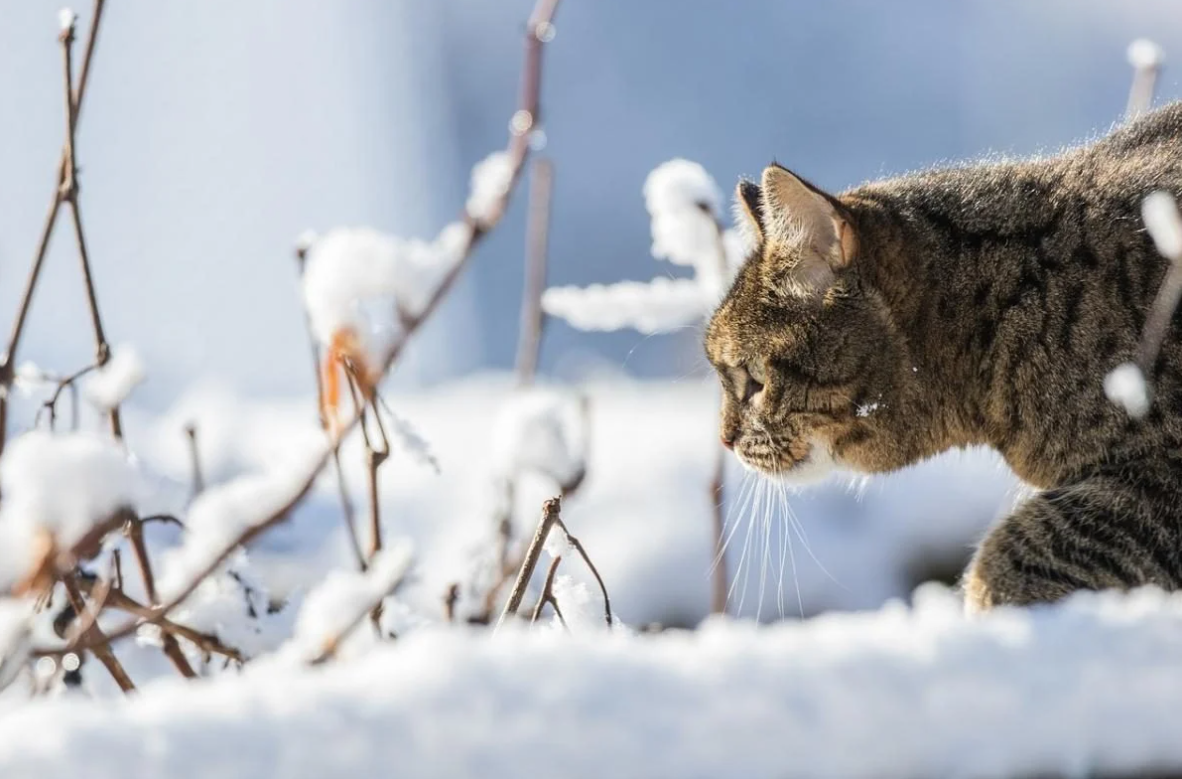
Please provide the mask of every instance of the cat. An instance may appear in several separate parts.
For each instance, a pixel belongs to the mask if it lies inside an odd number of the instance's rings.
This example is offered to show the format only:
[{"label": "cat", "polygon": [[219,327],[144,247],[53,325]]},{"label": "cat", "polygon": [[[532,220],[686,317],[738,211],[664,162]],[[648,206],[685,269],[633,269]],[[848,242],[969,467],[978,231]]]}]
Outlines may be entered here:
[{"label": "cat", "polygon": [[1148,374],[1153,405],[1139,420],[1106,398],[1103,378],[1118,365],[1134,360],[1148,312],[1170,263],[1155,250],[1141,218],[1141,201],[1156,189],[1182,196],[1182,103],[1173,103],[1082,147],[1049,158],[938,169],[865,184],[837,195],[828,194],[776,163],[764,170],[760,182],[740,181],[735,208],[756,246],[709,322],[704,345],[722,383],[721,439],[747,467],[786,481],[812,481],[836,467],[864,473],[890,472],[953,448],[984,444],[997,450],[1019,478],[1041,490],[992,528],[975,553],[962,581],[968,611],[1052,601],[1079,589],[1182,587],[1182,341],[1172,325]]}]

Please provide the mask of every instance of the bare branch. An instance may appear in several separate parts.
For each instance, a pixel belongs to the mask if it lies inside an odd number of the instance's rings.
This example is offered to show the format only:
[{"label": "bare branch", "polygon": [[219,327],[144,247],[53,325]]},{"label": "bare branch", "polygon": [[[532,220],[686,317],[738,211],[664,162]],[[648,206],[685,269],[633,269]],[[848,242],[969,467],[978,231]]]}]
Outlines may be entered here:
[{"label": "bare branch", "polygon": [[197,434],[197,429],[194,423],[190,423],[185,426],[184,431],[189,443],[189,449],[191,469],[191,493],[190,500],[195,499],[205,488],[205,482],[201,465]]},{"label": "bare branch", "polygon": [[549,159],[539,158],[531,166],[529,210],[525,256],[525,276],[522,297],[516,365],[518,383],[523,386],[532,383],[537,369],[545,319],[541,299],[546,286],[547,270],[547,249],[554,167]]},{"label": "bare branch", "polygon": [[547,536],[554,524],[560,521],[561,499],[556,497],[545,501],[541,519],[526,552],[523,562],[508,600],[496,624],[498,630],[508,617],[516,615],[545,543]]},{"label": "bare branch", "polygon": [[[82,635],[83,640],[90,645],[91,650],[95,656],[106,668],[123,692],[132,692],[136,687],[108,644],[108,640],[101,629],[92,621]],[[68,577],[63,580],[67,595],[76,614],[82,619],[86,611],[85,603],[76,583],[72,578]]]},{"label": "bare branch", "polygon": [[722,614],[726,612],[729,579],[725,553],[724,479],[725,475],[726,449],[716,444],[715,449],[715,467],[710,489],[712,512],[712,543],[714,560],[711,583],[711,613]]},{"label": "bare branch", "polygon": [[459,596],[459,583],[452,583],[447,589],[444,596],[444,613],[447,622],[455,622],[455,611]]},{"label": "bare branch", "polygon": [[613,619],[609,596],[604,581],[580,541],[569,532],[562,520],[558,519],[557,524],[563,531],[569,544],[576,550],[592,573],[600,588],[604,600],[605,616],[605,622],[610,627],[613,623]]},{"label": "bare branch", "polygon": [[530,621],[532,623],[536,622],[540,616],[543,609],[547,603],[551,603],[556,612],[559,613],[559,607],[553,593],[552,589],[558,568],[562,560],[562,556],[557,556],[552,559],[545,578],[542,592],[531,614]]},{"label": "bare branch", "polygon": [[[144,537],[142,521],[137,518],[132,518],[124,525],[124,531],[128,538],[141,573],[141,577],[149,603],[155,605],[158,601],[155,581],[150,559]],[[180,674],[186,678],[195,678],[197,675],[192,668],[174,636],[166,632],[162,634],[162,650]]]}]

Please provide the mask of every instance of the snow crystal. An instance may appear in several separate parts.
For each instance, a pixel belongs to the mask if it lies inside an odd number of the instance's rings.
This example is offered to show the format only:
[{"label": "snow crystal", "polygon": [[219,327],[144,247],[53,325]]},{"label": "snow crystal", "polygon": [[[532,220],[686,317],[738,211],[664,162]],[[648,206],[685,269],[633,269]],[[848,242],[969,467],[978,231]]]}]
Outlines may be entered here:
[{"label": "snow crystal", "polygon": [[47,533],[61,550],[72,547],[97,523],[111,518],[117,510],[134,505],[138,492],[137,478],[125,455],[113,441],[87,433],[53,435],[44,431],[31,431],[10,442],[0,461],[0,491],[5,496],[0,508],[0,578],[9,581],[26,573],[37,537]]},{"label": "snow crystal", "polygon": [[586,467],[587,424],[584,399],[572,392],[551,388],[534,387],[514,394],[507,400],[495,425],[494,438],[494,456],[500,476],[510,479],[519,473],[536,473],[551,477],[560,487],[569,487],[581,479]]},{"label": "snow crystal", "polygon": [[[513,169],[512,158],[507,151],[498,151],[489,155],[474,166],[471,175],[470,193],[466,203],[466,211],[476,222],[484,224],[495,218],[502,202],[512,183]],[[527,125],[520,132],[528,130]]]},{"label": "snow crystal", "polygon": [[547,314],[561,318],[577,329],[591,331],[608,331],[630,328],[645,334],[667,333],[701,321],[712,309],[712,299],[697,280],[658,278],[648,282],[627,281],[609,285],[597,284],[584,288],[570,286],[546,289],[542,298],[542,305]]},{"label": "snow crystal", "polygon": [[303,293],[314,335],[322,345],[329,346],[344,333],[356,338],[367,367],[374,370],[384,364],[389,352],[403,335],[403,320],[417,316],[425,308],[442,279],[461,258],[471,234],[470,228],[461,222],[446,226],[435,241],[406,240],[366,228],[335,228],[316,240],[309,250],[303,277]]},{"label": "snow crystal", "polygon": [[1162,48],[1150,39],[1140,38],[1133,41],[1127,49],[1127,57],[1130,64],[1139,70],[1159,68],[1164,64],[1165,57]]},{"label": "snow crystal", "polygon": [[64,31],[73,27],[76,23],[77,19],[77,15],[72,9],[65,7],[58,12],[58,19],[60,27]]},{"label": "snow crystal", "polygon": [[683,159],[676,159],[660,165],[650,173],[644,185],[646,206],[651,216],[652,254],[659,259],[666,259],[676,264],[694,266],[701,273],[719,273],[722,260],[719,229],[716,219],[720,209],[721,196],[713,180],[699,164]]},{"label": "snow crystal", "polygon": [[881,407],[879,402],[874,402],[872,403],[859,405],[856,410],[856,416],[860,418],[867,418]]},{"label": "snow crystal", "polygon": [[1159,252],[1164,256],[1174,261],[1182,261],[1182,218],[1179,214],[1177,206],[1171,194],[1160,190],[1152,193],[1145,198],[1142,204],[1142,213],[1144,222]]},{"label": "snow crystal", "polygon": [[432,451],[429,444],[408,421],[399,416],[387,407],[386,412],[391,422],[389,428],[396,442],[401,446],[402,450],[411,456],[416,461],[429,467],[437,473],[440,471],[439,464]]},{"label": "snow crystal", "polygon": [[375,605],[392,592],[405,576],[413,560],[413,547],[407,540],[398,540],[381,550],[371,559],[365,573],[340,569],[330,572],[323,582],[306,596],[296,620],[292,644],[306,660],[321,653],[329,642],[337,638]]},{"label": "snow crystal", "polygon": [[1110,401],[1124,408],[1132,418],[1141,418],[1148,412],[1150,404],[1148,385],[1140,368],[1134,363],[1123,363],[1107,374],[1104,380],[1104,391]]},{"label": "snow crystal", "polygon": [[589,585],[585,582],[576,580],[569,575],[559,574],[555,578],[552,588],[555,599],[558,603],[567,627],[574,631],[585,631],[606,628],[601,597],[593,596]]},{"label": "snow crystal", "polygon": [[83,390],[86,396],[95,406],[104,411],[115,408],[125,401],[133,389],[145,379],[144,364],[137,351],[129,345],[121,345],[114,348],[110,359],[105,365],[87,375]]}]

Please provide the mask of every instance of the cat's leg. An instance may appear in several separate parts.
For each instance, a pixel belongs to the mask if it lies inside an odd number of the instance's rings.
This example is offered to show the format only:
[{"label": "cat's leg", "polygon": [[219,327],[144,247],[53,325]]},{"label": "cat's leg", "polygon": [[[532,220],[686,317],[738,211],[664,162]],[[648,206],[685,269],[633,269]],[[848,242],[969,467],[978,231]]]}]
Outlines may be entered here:
[{"label": "cat's leg", "polygon": [[1133,469],[1123,469],[1120,473],[1094,477],[1071,486],[1052,489],[1034,496],[991,530],[979,547],[963,580],[966,611],[973,613],[1001,605],[1022,605],[1056,600],[1079,589],[1126,589],[1151,583],[1173,590],[1182,586],[1182,503],[1176,490]]}]

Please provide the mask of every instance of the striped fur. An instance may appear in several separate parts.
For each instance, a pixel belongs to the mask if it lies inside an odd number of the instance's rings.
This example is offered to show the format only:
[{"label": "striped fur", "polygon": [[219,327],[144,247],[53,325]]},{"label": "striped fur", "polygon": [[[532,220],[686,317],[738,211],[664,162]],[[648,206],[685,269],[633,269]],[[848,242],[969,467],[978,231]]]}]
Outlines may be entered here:
[{"label": "striped fur", "polygon": [[[1103,376],[1114,367],[1134,358],[1144,321],[1169,263],[1157,254],[1140,218],[1141,200],[1161,188],[1182,200],[1182,102],[1154,112],[1094,143],[1047,159],[936,170],[868,184],[833,197],[778,168],[763,177],[759,202],[749,182],[739,192],[759,244],[707,328],[706,348],[725,386],[721,436],[748,466],[788,478],[822,461],[869,473],[891,471],[955,447],[983,444],[998,450],[1020,478],[1044,490],[999,524],[983,542],[965,579],[970,599],[978,608],[1052,600],[1074,590],[1157,584],[1170,589],[1182,586],[1182,339],[1173,326],[1150,377],[1154,394],[1149,416],[1135,421],[1103,396]],[[792,208],[809,213],[775,213],[777,199],[768,196],[769,180],[809,189],[813,202],[793,189]],[[829,226],[840,236],[852,229],[854,257],[838,257]],[[801,272],[817,279],[819,267],[827,268],[825,289],[802,295]]]}]

